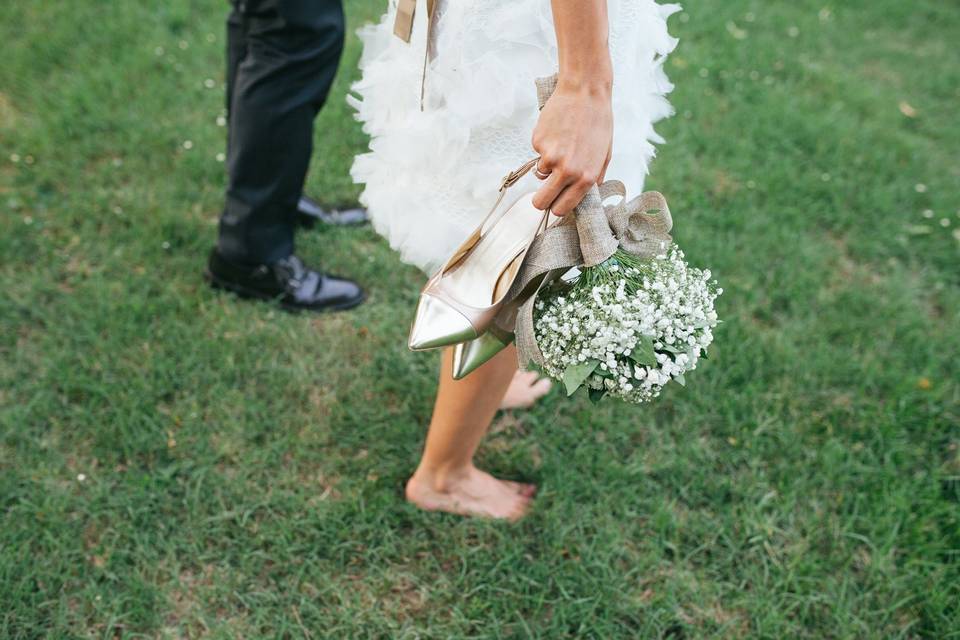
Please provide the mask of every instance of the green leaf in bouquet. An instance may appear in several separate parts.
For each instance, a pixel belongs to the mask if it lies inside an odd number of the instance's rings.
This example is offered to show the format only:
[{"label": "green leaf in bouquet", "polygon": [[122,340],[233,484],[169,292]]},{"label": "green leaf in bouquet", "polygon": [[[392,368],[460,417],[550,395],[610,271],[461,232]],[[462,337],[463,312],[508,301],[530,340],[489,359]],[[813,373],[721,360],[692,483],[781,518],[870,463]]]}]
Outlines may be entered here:
[{"label": "green leaf in bouquet", "polygon": [[652,338],[648,336],[642,336],[634,347],[628,357],[638,364],[646,366],[656,366],[657,362]]},{"label": "green leaf in bouquet", "polygon": [[685,379],[683,373],[678,373],[673,376],[673,380],[674,380],[680,384],[680,385],[685,387]]},{"label": "green leaf in bouquet", "polygon": [[590,401],[594,403],[598,403],[606,394],[606,389],[599,389],[589,388],[588,393]]},{"label": "green leaf in bouquet", "polygon": [[569,396],[573,395],[576,391],[594,371],[600,363],[598,360],[592,359],[580,363],[568,366],[563,374],[563,383]]},{"label": "green leaf in bouquet", "polygon": [[593,372],[603,378],[610,379],[614,379],[615,375],[610,371],[601,367],[599,367]]},{"label": "green leaf in bouquet", "polygon": [[672,359],[670,360],[676,361],[676,356],[688,352],[682,351],[671,345],[665,345],[658,351],[664,352]]}]

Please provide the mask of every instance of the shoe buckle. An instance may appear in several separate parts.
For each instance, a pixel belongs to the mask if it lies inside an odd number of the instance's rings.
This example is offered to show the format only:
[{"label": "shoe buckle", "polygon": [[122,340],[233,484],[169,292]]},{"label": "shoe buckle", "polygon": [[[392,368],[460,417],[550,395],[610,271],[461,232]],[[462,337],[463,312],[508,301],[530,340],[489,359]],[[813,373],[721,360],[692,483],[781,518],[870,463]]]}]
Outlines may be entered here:
[{"label": "shoe buckle", "polygon": [[502,181],[499,190],[501,192],[513,185],[532,168],[539,162],[539,156],[528,161],[516,170],[512,171],[505,176]]}]

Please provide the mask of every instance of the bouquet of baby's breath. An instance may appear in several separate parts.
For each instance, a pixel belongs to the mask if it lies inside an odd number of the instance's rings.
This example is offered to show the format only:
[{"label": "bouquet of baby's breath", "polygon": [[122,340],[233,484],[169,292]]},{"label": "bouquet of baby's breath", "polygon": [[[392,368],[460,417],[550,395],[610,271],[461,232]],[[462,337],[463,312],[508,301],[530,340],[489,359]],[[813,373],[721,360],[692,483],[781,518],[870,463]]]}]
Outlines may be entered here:
[{"label": "bouquet of baby's breath", "polygon": [[548,375],[562,381],[569,396],[582,386],[586,386],[593,401],[609,394],[635,404],[652,400],[671,379],[685,385],[684,374],[694,369],[713,339],[712,331],[718,323],[713,301],[723,292],[709,272],[688,265],[680,248],[672,243],[664,254],[645,260],[621,249],[602,264],[585,268],[571,281],[560,281],[540,291],[534,307],[534,333],[544,361],[543,368]]}]

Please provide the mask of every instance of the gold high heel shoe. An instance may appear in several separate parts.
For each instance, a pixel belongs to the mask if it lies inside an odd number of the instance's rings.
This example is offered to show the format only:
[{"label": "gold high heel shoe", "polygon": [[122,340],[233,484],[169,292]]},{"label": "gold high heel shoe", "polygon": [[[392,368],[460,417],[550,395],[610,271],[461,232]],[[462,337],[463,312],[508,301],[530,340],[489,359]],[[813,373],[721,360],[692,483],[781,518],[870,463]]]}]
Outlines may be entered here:
[{"label": "gold high heel shoe", "polygon": [[408,342],[411,350],[424,350],[438,348],[476,339],[485,333],[498,313],[534,238],[546,228],[551,213],[533,207],[532,198],[541,185],[530,172],[539,159],[533,159],[506,176],[501,185],[499,196],[492,210],[481,224],[444,265],[427,283],[420,296]]}]

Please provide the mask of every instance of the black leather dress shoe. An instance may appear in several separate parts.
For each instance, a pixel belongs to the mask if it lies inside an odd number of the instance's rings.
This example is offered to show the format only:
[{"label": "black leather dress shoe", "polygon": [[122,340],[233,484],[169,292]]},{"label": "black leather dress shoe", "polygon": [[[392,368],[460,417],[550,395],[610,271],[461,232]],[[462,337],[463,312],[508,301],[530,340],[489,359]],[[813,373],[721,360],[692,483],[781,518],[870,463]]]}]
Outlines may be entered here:
[{"label": "black leather dress shoe", "polygon": [[302,195],[298,203],[297,222],[303,226],[312,227],[318,222],[325,224],[341,226],[351,226],[363,224],[369,221],[366,210],[362,208],[334,209],[324,209],[318,202],[306,195]]},{"label": "black leather dress shoe", "polygon": [[306,267],[297,256],[291,256],[270,265],[247,265],[233,262],[221,256],[215,248],[211,253],[205,276],[214,287],[225,289],[247,298],[277,301],[282,308],[292,311],[333,311],[351,309],[366,300],[363,290],[354,281],[320,273]]}]

